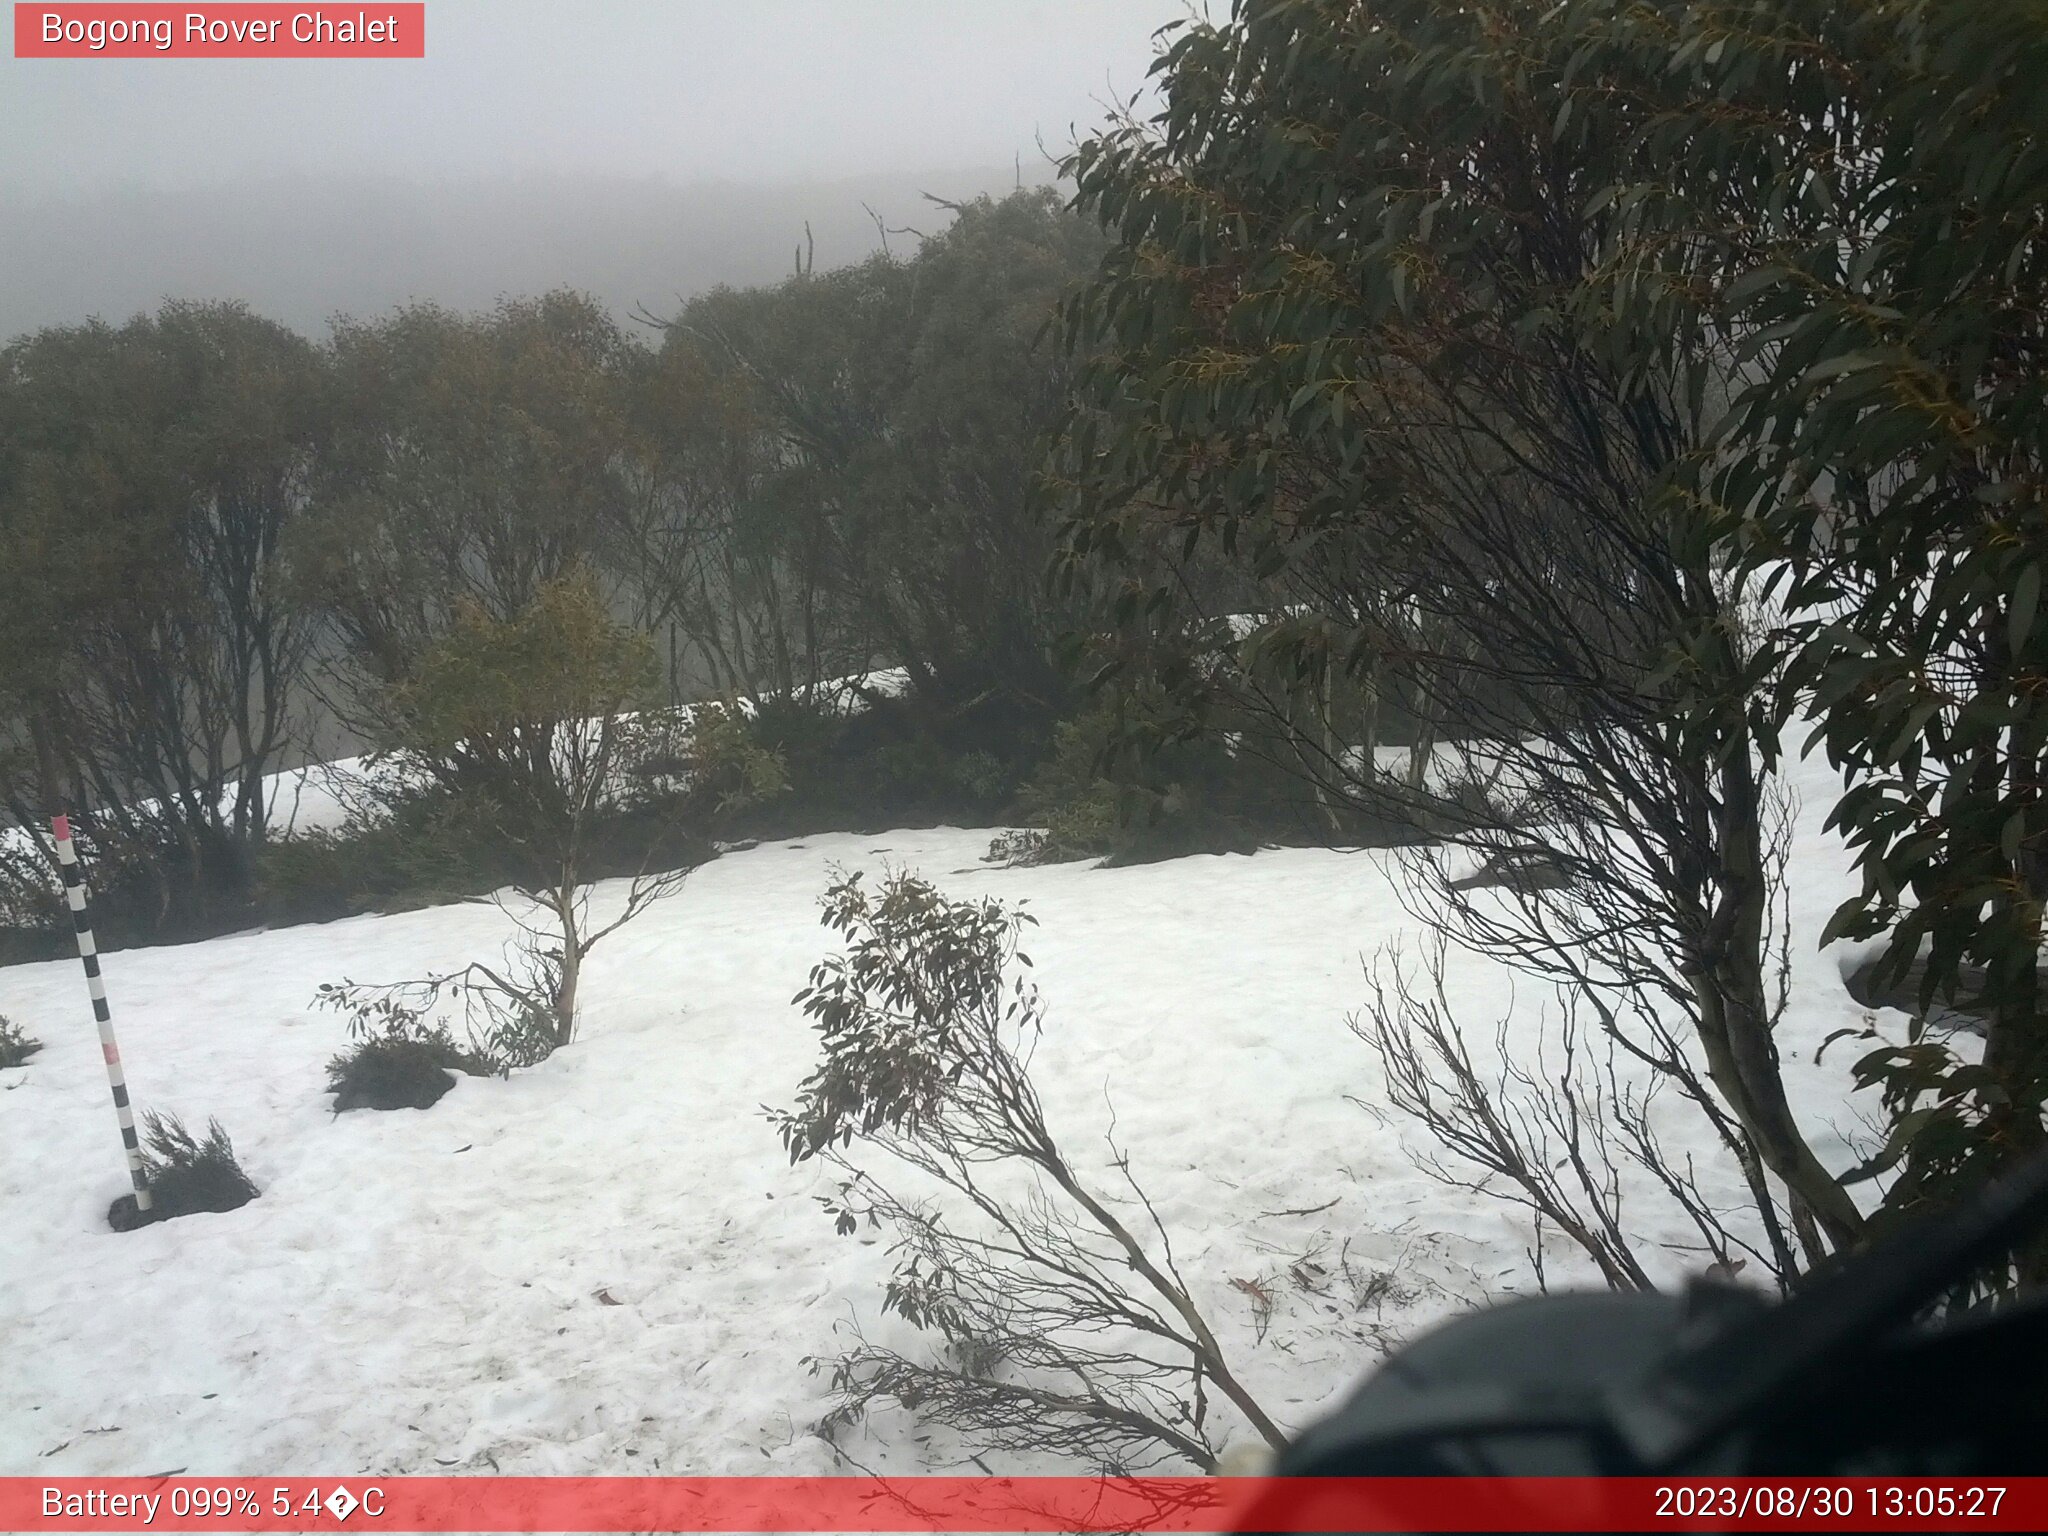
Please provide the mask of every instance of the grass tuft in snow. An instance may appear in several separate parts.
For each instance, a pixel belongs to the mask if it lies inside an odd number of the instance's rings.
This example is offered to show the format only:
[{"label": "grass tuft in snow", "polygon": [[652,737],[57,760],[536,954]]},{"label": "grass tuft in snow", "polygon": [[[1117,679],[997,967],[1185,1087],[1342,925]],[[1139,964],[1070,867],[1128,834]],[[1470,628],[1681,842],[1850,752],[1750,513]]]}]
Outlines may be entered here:
[{"label": "grass tuft in snow", "polygon": [[492,1065],[475,1052],[459,1046],[446,1028],[419,1034],[378,1033],[359,1040],[347,1050],[334,1056],[327,1065],[328,1091],[335,1095],[335,1113],[359,1109],[383,1110],[426,1109],[438,1101],[454,1084],[453,1070],[472,1075],[491,1075]]},{"label": "grass tuft in snow", "polygon": [[259,1196],[259,1190],[237,1162],[231,1142],[218,1120],[210,1120],[204,1140],[196,1139],[177,1116],[148,1113],[144,1117],[144,1173],[153,1205],[148,1213],[137,1212],[133,1195],[122,1196],[109,1208],[108,1223],[117,1231],[131,1230],[151,1223],[201,1212],[231,1212]]},{"label": "grass tuft in snow", "polygon": [[29,1036],[18,1026],[4,1016],[0,1016],[0,1069],[21,1066],[43,1046],[40,1040]]}]

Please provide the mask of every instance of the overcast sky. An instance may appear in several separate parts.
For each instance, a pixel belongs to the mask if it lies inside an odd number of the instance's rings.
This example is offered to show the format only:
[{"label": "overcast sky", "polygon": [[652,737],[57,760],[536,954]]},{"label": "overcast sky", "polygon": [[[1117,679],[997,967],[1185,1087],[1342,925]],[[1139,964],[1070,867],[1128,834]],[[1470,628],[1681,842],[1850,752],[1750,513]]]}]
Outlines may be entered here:
[{"label": "overcast sky", "polygon": [[1183,0],[428,0],[425,60],[18,60],[0,61],[0,189],[41,194],[122,187],[180,187],[267,175],[399,174],[429,179],[541,171],[750,182],[845,178],[942,166],[1008,164],[1041,139],[1058,148],[1101,115],[1100,101],[1141,89],[1156,27],[1187,12]]},{"label": "overcast sky", "polygon": [[418,299],[467,309],[564,285],[595,294],[621,315],[673,312],[678,299],[720,283],[751,284],[786,277],[809,224],[820,270],[862,258],[878,243],[870,207],[893,225],[943,226],[924,193],[956,200],[1053,179],[1048,160],[1104,119],[1107,103],[1144,91],[1157,27],[1186,15],[1191,0],[428,0],[424,60],[0,59],[0,340],[46,325],[125,319],[166,299],[233,300],[315,335],[337,314],[367,315]]}]

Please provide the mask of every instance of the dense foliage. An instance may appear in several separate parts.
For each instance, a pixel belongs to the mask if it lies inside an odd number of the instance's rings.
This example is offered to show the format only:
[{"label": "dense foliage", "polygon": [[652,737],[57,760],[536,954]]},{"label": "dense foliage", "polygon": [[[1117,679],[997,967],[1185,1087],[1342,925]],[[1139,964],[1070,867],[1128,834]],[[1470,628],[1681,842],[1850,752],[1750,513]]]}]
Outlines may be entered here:
[{"label": "dense foliage", "polygon": [[235,306],[170,304],[154,318],[44,331],[0,352],[0,645],[0,806],[22,825],[37,829],[54,800],[70,799],[101,873],[102,907],[114,918],[202,930],[246,899],[271,813],[264,780],[293,747],[295,690],[313,636],[310,617],[280,585],[277,553],[287,527],[302,510],[318,437],[318,357],[305,341]]},{"label": "dense foliage", "polygon": [[[1336,802],[1405,802],[1436,834],[1499,854],[1542,853],[1571,899],[1520,902],[1515,922],[1478,921],[1446,881],[1431,891],[1462,937],[1610,999],[1647,980],[1690,1006],[1714,1094],[1833,1246],[1860,1239],[1854,1182],[1890,1171],[1881,1220],[1939,1204],[2043,1142],[2044,1034],[2036,974],[2043,892],[2039,660],[2041,231],[2040,8],[1978,1],[1640,5],[1239,0],[1227,20],[1180,27],[1157,66],[1165,109],[1087,141],[1069,164],[1083,204],[1114,236],[1100,279],[1068,311],[1069,338],[1088,365],[1057,458],[1070,574],[1123,573],[1106,673],[1148,672],[1200,710],[1220,699],[1263,716],[1260,748]],[[1852,785],[1835,809],[1867,878],[1835,930],[1888,935],[1898,972],[1926,951],[1927,992],[1953,989],[1973,961],[1997,1015],[1981,1059],[1920,1033],[1866,1055],[1858,1074],[1885,1087],[1891,1134],[1864,1169],[1821,1170],[1786,1113],[1771,1030],[1773,770],[1781,726],[1806,713]],[[1534,811],[1534,832],[1387,773],[1376,757],[1388,702]],[[1226,661],[1192,668],[1173,658],[1193,635]],[[1609,943],[1621,919],[1659,934],[1641,948]]]},{"label": "dense foliage", "polygon": [[[0,355],[0,807],[31,833],[68,804],[93,870],[103,933],[117,941],[470,893],[534,878],[535,817],[565,825],[552,754],[569,718],[615,717],[595,778],[646,766],[645,792],[602,794],[584,825],[585,872],[632,873],[629,847],[790,825],[998,816],[1046,750],[1069,689],[1049,657],[1066,615],[1043,591],[1047,528],[1027,507],[1041,438],[1064,397],[1064,363],[1042,334],[1059,295],[1092,264],[1100,237],[1042,192],[964,206],[914,253],[692,301],[648,343],[584,297],[560,291],[467,316],[424,305],[342,322],[317,346],[231,306],[174,306],[127,324],[44,331]],[[339,832],[279,838],[292,807],[265,803],[265,780],[281,767],[365,749],[395,771]],[[0,926],[23,953],[55,921],[47,847],[0,845]],[[754,702],[744,727],[690,747],[663,738],[656,706],[739,696]],[[717,744],[745,780],[704,796],[660,796],[660,758],[681,767]],[[874,669],[902,668],[910,684],[885,695],[862,681]]]}]

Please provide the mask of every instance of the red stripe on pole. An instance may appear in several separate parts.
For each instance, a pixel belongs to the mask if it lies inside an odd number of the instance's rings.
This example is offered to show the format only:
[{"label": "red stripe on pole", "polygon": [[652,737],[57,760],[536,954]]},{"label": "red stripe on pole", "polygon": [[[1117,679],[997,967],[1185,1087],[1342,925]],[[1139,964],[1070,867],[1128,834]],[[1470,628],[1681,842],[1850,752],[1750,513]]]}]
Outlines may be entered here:
[{"label": "red stripe on pole", "polygon": [[68,815],[58,813],[50,818],[69,897],[76,917],[76,945],[85,970],[110,1087],[113,1091],[125,1162],[131,1181],[136,1212],[148,1213],[153,1207],[143,1160],[132,1127],[119,1054],[103,984],[99,977],[89,918],[89,904],[84,877],[73,843]]},{"label": "red stripe on pole", "polygon": [[507,1532],[790,1532],[1037,1532],[1115,1530],[1177,1533],[1455,1531],[1830,1530],[1834,1531],[2037,1530],[2048,1528],[2048,1478],[1426,1478],[1258,1480],[1187,1478],[345,1478],[0,1478],[0,1530]]}]

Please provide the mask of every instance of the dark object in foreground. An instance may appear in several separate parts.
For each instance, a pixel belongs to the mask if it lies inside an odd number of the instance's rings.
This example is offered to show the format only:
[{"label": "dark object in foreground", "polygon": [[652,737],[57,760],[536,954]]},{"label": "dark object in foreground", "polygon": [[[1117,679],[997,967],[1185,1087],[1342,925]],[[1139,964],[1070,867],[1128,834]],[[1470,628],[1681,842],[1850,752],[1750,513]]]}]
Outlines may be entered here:
[{"label": "dark object in foreground", "polygon": [[[1440,1327],[1389,1359],[1331,1417],[1297,1437],[1273,1468],[1279,1477],[1759,1475],[2019,1475],[2048,1470],[2048,1298],[2036,1297],[1939,1327],[1920,1322],[1926,1311],[1981,1265],[2048,1221],[2048,1157],[1986,1192],[1970,1206],[1840,1268],[1779,1303],[1721,1285],[1701,1283],[1687,1297],[1600,1293],[1537,1299],[1506,1305]],[[1258,1531],[1261,1508],[1278,1524],[1288,1487],[1277,1481],[1255,1506],[1245,1528]]]},{"label": "dark object in foreground", "polygon": [[123,1232],[195,1212],[229,1212],[252,1201],[261,1193],[236,1161],[231,1142],[217,1119],[209,1122],[205,1140],[196,1140],[176,1116],[150,1114],[144,1115],[144,1172],[152,1203],[150,1211],[138,1212],[133,1194],[124,1195],[109,1205],[108,1222],[114,1231]]},{"label": "dark object in foreground", "polygon": [[[1956,988],[1951,995],[1936,994],[1930,1002],[1923,1003],[1921,994],[1927,975],[1927,959],[1918,959],[1899,976],[1890,976],[1882,958],[1868,960],[1843,976],[1844,985],[1851,997],[1867,1008],[1893,1008],[1915,1018],[1922,1018],[1932,1028],[1985,1035],[1994,1005],[1988,990],[1988,974],[1984,967],[1962,963],[1956,967]],[[2036,970],[2036,984],[2048,992],[2048,968]]]}]

